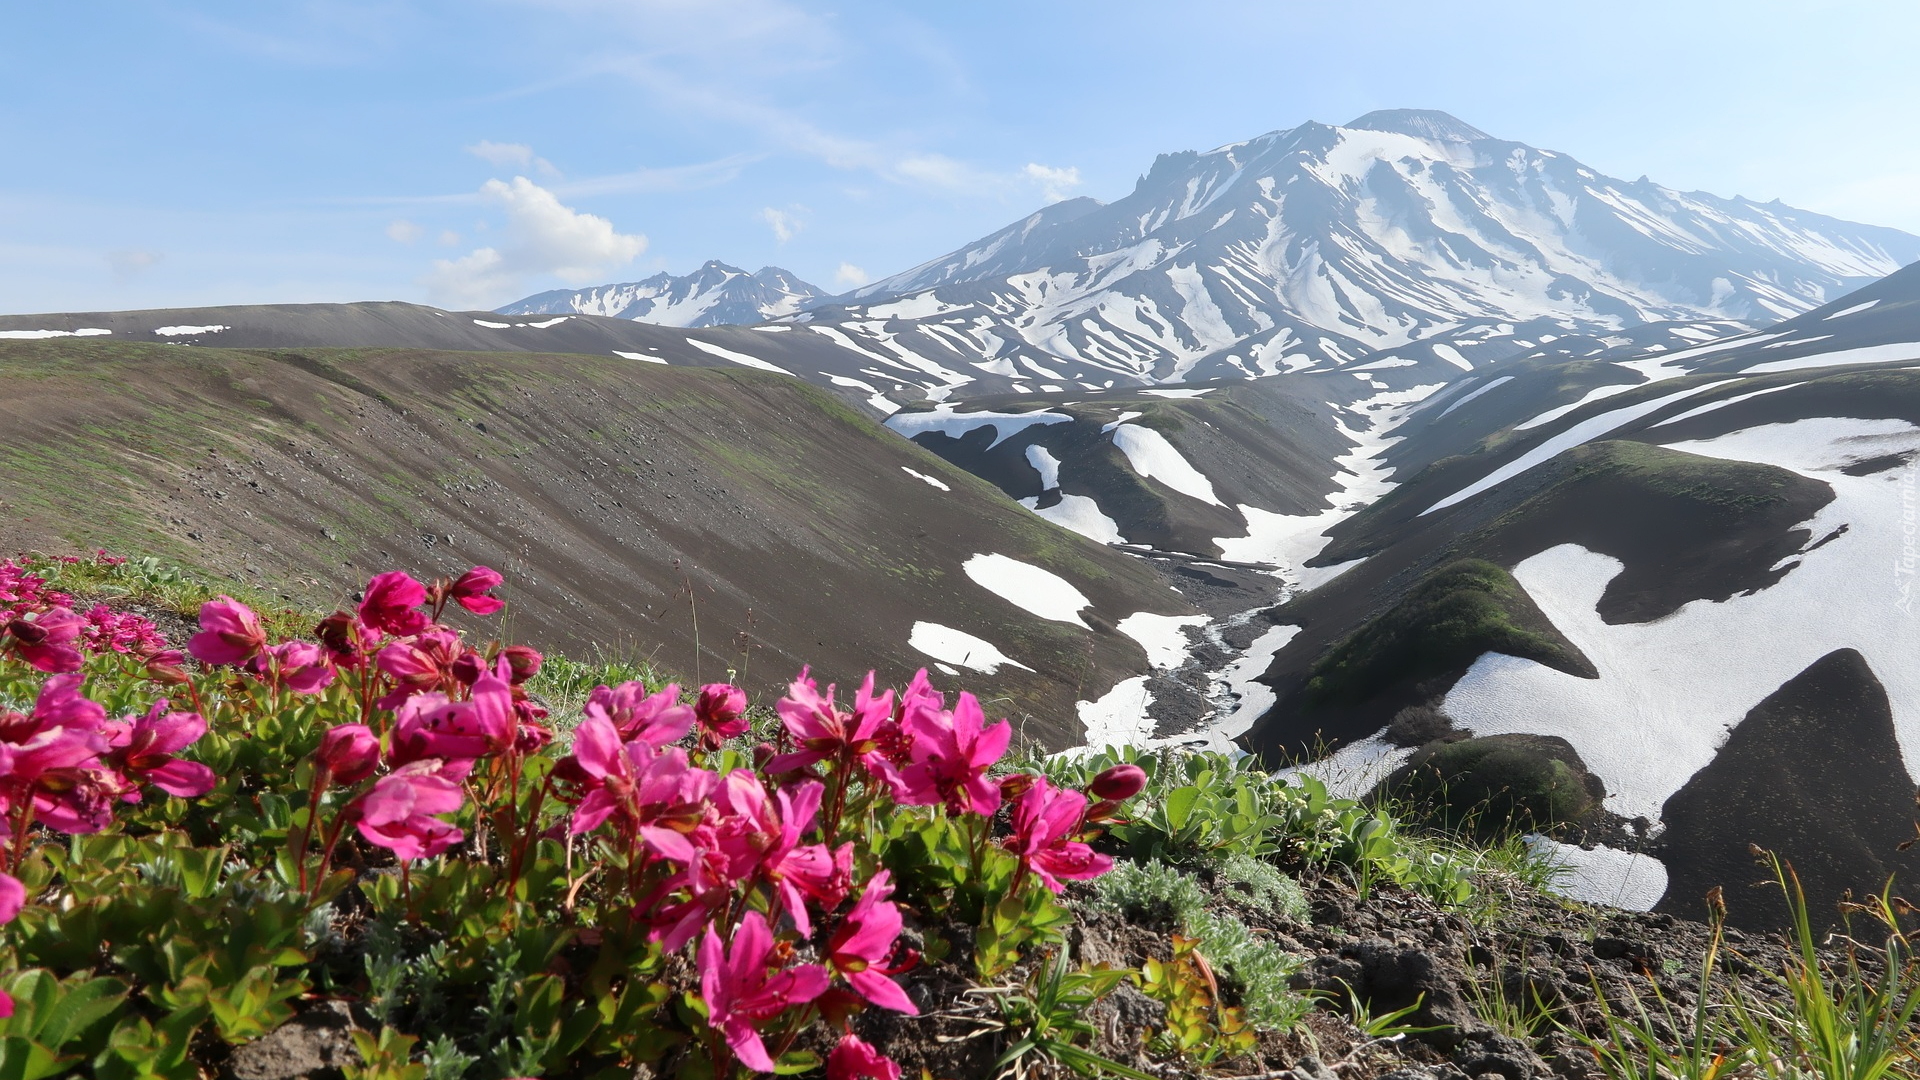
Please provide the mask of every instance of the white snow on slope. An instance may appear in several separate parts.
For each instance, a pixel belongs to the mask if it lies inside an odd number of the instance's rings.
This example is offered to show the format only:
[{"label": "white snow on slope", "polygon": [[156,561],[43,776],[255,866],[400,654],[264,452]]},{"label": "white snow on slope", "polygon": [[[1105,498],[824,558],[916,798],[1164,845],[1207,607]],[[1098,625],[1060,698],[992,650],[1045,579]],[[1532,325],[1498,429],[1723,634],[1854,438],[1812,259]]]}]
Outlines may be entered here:
[{"label": "white snow on slope", "polygon": [[1148,389],[1139,391],[1145,395],[1167,398],[1190,398],[1202,396],[1212,392],[1217,388],[1209,387],[1196,389],[1190,388],[1168,388]]},{"label": "white snow on slope", "polygon": [[1743,374],[1758,374],[1857,364],[1877,364],[1920,359],[1920,342],[1905,342],[1841,350],[1758,364],[1741,370]]},{"label": "white snow on slope", "polygon": [[1875,299],[1840,310],[1823,317],[1821,321],[1828,321],[1844,317],[1873,307],[1880,303],[1880,299]]},{"label": "white snow on slope", "polygon": [[1602,845],[1587,850],[1536,835],[1524,838],[1528,848],[1538,857],[1557,867],[1560,872],[1548,887],[1551,892],[1582,902],[1605,905],[1630,911],[1651,911],[1666,892],[1669,880],[1667,869],[1661,861],[1651,856],[1619,850]]},{"label": "white snow on slope", "polygon": [[1150,665],[1156,668],[1169,669],[1178,668],[1185,660],[1192,647],[1184,631],[1184,627],[1204,625],[1208,620],[1204,615],[1163,615],[1140,611],[1117,622],[1116,629],[1137,641],[1146,652]]},{"label": "white snow on slope", "polygon": [[112,333],[111,329],[92,328],[80,328],[73,331],[44,329],[34,330],[0,330],[0,340],[37,340],[68,337],[106,336]]},{"label": "white snow on slope", "polygon": [[153,332],[156,336],[192,336],[217,333],[230,329],[230,326],[216,324],[214,325],[173,325],[156,328]]},{"label": "white snow on slope", "polygon": [[1224,506],[1215,493],[1210,481],[1187,461],[1159,431],[1130,424],[1119,424],[1111,433],[1114,444],[1126,457],[1134,472],[1142,477],[1154,479],[1182,494],[1218,506]]},{"label": "white snow on slope", "polygon": [[926,483],[942,491],[951,491],[950,486],[941,480],[903,465],[901,469],[909,475]]},{"label": "white snow on slope", "polygon": [[749,367],[791,376],[791,372],[768,361],[693,338],[688,338],[686,343],[701,351]]},{"label": "white snow on slope", "polygon": [[1088,627],[1078,613],[1091,605],[1091,601],[1067,580],[1045,569],[996,553],[974,555],[963,564],[963,572],[977,584],[1017,607],[1041,618]]},{"label": "white snow on slope", "polygon": [[649,354],[629,351],[613,350],[613,355],[630,360],[642,361],[665,365],[669,362],[661,357]]},{"label": "white snow on slope", "polygon": [[1514,376],[1500,376],[1478,387],[1449,405],[1441,412],[1440,417],[1444,417],[1460,407],[1476,399],[1486,393],[1512,380]]},{"label": "white snow on slope", "polygon": [[1045,519],[1099,543],[1110,544],[1122,542],[1124,538],[1119,531],[1118,522],[1104,514],[1095,499],[1085,496],[1063,493],[1058,504],[1043,508],[1037,507],[1038,497],[1030,497],[1020,500],[1021,504]]},{"label": "white snow on slope", "polygon": [[995,646],[981,638],[940,624],[922,621],[914,623],[909,640],[910,647],[936,660],[992,675],[1003,665],[1031,671],[1029,667],[1007,657]]},{"label": "white snow on slope", "polygon": [[1289,779],[1308,776],[1318,779],[1327,786],[1329,794],[1337,798],[1358,798],[1368,793],[1415,752],[1412,748],[1398,748],[1378,735],[1348,743],[1328,757],[1299,766],[1278,770],[1276,775]]},{"label": "white snow on slope", "polygon": [[1903,421],[1818,418],[1743,429],[1715,439],[1673,444],[1670,449],[1791,469],[1829,484],[1837,496],[1805,525],[1816,542],[1831,535],[1770,588],[1717,603],[1698,600],[1655,622],[1606,625],[1596,612],[1600,596],[1623,564],[1577,545],[1561,545],[1519,563],[1513,574],[1562,634],[1594,662],[1602,677],[1589,681],[1498,652],[1482,656],[1446,697],[1445,710],[1461,725],[1483,735],[1520,732],[1565,736],[1608,787],[1608,810],[1657,820],[1664,802],[1710,761],[1729,733],[1759,702],[1825,655],[1843,647],[1859,650],[1887,690],[1909,772],[1920,771],[1920,622],[1900,606],[1898,563],[1905,543],[1902,492],[1912,473],[1893,470],[1853,478],[1841,470],[1852,462],[1920,448],[1920,429]]},{"label": "white snow on slope", "polygon": [[1593,389],[1574,402],[1545,411],[1515,426],[1514,430],[1529,430],[1555,421],[1590,403],[1631,390],[1642,384],[1623,383],[1605,385]]},{"label": "white snow on slope", "polygon": [[910,439],[921,433],[937,431],[956,439],[979,427],[993,427],[996,437],[987,445],[990,449],[1026,428],[1034,425],[1071,422],[1072,417],[1066,414],[1042,410],[1030,413],[956,412],[948,405],[930,411],[897,413],[886,420],[885,425]]},{"label": "white snow on slope", "polygon": [[1025,456],[1029,464],[1033,466],[1039,475],[1042,492],[1059,487],[1060,462],[1047,448],[1038,444],[1033,444],[1027,448]]},{"label": "white snow on slope", "polygon": [[1689,369],[1674,362],[1693,359],[1706,355],[1731,349],[1754,345],[1788,336],[1786,331],[1763,334],[1738,336],[1709,345],[1632,360],[1615,362],[1617,366],[1640,373],[1651,383],[1689,374]]},{"label": "white snow on slope", "polygon": [[1750,399],[1805,385],[1805,382],[1794,382],[1757,390],[1701,405],[1649,426],[1649,430],[1674,424],[1701,416]]},{"label": "white snow on slope", "polygon": [[1492,488],[1548,461],[1565,451],[1599,438],[1635,420],[1655,412],[1669,404],[1720,385],[1729,380],[1718,380],[1597,415],[1579,423],[1552,437],[1476,482],[1422,511],[1423,516],[1456,504]]},{"label": "white snow on slope", "polygon": [[1247,536],[1214,538],[1225,560],[1272,564],[1283,568],[1300,589],[1313,589],[1357,564],[1358,560],[1329,567],[1304,566],[1328,544],[1327,530],[1391,490],[1390,471],[1381,459],[1387,449],[1400,439],[1391,433],[1409,414],[1412,407],[1441,389],[1444,384],[1427,384],[1406,390],[1378,394],[1351,407],[1362,427],[1356,431],[1336,416],[1335,422],[1338,432],[1355,443],[1353,449],[1334,460],[1340,471],[1333,479],[1339,488],[1327,497],[1328,507],[1311,515],[1285,515],[1242,503],[1237,508],[1249,525]]},{"label": "white snow on slope", "polygon": [[1143,675],[1122,680],[1098,700],[1077,702],[1076,709],[1085,733],[1085,746],[1092,748],[1146,746],[1151,742],[1156,723],[1148,714],[1155,697],[1147,686],[1148,677]]}]

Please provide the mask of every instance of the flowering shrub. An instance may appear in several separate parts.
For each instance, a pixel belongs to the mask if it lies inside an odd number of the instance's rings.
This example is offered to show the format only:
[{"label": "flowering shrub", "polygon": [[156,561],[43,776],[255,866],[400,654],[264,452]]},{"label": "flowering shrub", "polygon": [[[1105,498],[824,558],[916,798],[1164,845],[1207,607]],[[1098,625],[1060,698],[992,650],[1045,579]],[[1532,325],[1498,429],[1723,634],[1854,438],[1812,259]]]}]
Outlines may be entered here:
[{"label": "flowering shrub", "polygon": [[900,1067],[854,1031],[862,1011],[921,1012],[898,977],[924,961],[994,977],[1060,934],[1064,883],[1098,877],[1113,865],[1088,842],[1147,781],[1131,763],[1101,772],[1082,791],[1034,774],[993,777],[1012,735],[964,692],[951,704],[920,672],[904,690],[878,689],[871,673],[847,700],[802,670],[756,741],[745,692],[731,685],[599,685],[568,739],[557,739],[546,709],[525,691],[544,659],[523,645],[477,644],[443,619],[497,613],[500,575],[483,567],[430,583],[393,571],[373,578],[355,609],[327,616],[308,640],[276,640],[259,614],[228,596],[205,602],[183,656],[149,623],[102,606],[81,617],[24,565],[0,566],[0,894],[0,1011],[21,1010],[0,1045],[0,1074],[198,1077],[210,1045],[241,1045],[276,1028],[316,996],[351,1001],[382,1030],[360,1040],[364,1076],[408,1075],[424,1061],[438,1075],[630,1075],[639,1062],[710,1077],[823,1068],[829,1077],[899,1077]]}]

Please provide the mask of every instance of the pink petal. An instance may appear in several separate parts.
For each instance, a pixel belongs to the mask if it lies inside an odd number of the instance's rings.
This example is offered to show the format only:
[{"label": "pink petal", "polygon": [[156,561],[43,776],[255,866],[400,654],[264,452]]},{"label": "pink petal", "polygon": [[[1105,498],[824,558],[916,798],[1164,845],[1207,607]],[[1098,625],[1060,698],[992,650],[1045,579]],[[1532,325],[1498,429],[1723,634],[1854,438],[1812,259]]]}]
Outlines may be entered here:
[{"label": "pink petal", "polygon": [[175,759],[147,772],[146,777],[154,786],[171,795],[182,798],[197,798],[211,792],[217,781],[216,773],[207,765]]},{"label": "pink petal", "polygon": [[848,983],[863,997],[875,1005],[910,1015],[918,1015],[918,1009],[900,986],[890,978],[870,968],[847,976]]}]

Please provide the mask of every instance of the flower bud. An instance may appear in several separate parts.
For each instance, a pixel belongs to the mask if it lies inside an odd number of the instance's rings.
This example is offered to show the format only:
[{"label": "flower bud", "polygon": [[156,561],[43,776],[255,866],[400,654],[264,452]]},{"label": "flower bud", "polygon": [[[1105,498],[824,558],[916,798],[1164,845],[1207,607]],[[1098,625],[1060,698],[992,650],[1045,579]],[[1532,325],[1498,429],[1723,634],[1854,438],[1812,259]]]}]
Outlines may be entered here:
[{"label": "flower bud", "polygon": [[363,663],[368,644],[364,628],[355,616],[345,611],[337,611],[322,620],[314,629],[314,636],[329,653],[337,667],[348,668],[358,667]]},{"label": "flower bud", "polygon": [[145,656],[144,662],[148,677],[160,685],[175,686],[185,684],[190,680],[185,668],[185,655],[177,649],[162,649]]},{"label": "flower bud", "polygon": [[762,742],[754,747],[753,754],[754,765],[757,770],[764,770],[768,764],[777,754],[777,750],[771,742]]},{"label": "flower bud", "polygon": [[381,749],[379,738],[365,724],[345,724],[333,728],[326,732],[316,753],[316,758],[322,767],[327,769],[334,781],[341,784],[354,784],[370,775],[378,763]]},{"label": "flower bud", "polygon": [[507,660],[510,671],[510,683],[516,686],[521,685],[537,675],[543,665],[543,655],[531,647],[523,645],[511,645],[504,648],[499,655]]},{"label": "flower bud", "polygon": [[1145,771],[1138,766],[1130,764],[1123,764],[1110,767],[1099,774],[1088,784],[1087,791],[1098,800],[1120,802],[1132,797],[1144,789],[1147,779]]},{"label": "flower bud", "polygon": [[485,616],[497,612],[504,606],[504,602],[488,594],[503,581],[502,575],[488,567],[475,566],[449,585],[446,595],[473,614]]},{"label": "flower bud", "polygon": [[1003,800],[1010,801],[1017,800],[1033,786],[1036,777],[1029,774],[1013,774],[1000,778],[999,787]]}]

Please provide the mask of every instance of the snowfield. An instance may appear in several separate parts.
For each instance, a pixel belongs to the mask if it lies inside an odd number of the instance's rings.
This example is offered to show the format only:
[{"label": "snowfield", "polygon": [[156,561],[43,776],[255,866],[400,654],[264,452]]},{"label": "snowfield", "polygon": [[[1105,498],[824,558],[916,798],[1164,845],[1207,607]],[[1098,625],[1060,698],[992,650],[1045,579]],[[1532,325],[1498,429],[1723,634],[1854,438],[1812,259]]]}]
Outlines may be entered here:
[{"label": "snowfield", "polygon": [[1711,760],[1730,732],[1759,702],[1823,656],[1842,647],[1859,650],[1887,690],[1908,772],[1920,778],[1920,621],[1899,607],[1895,565],[1901,555],[1904,526],[1900,469],[1853,477],[1841,471],[1850,463],[1896,453],[1920,452],[1920,429],[1904,421],[1819,418],[1743,429],[1714,439],[1670,445],[1668,449],[1788,468],[1831,485],[1837,497],[1808,522],[1812,546],[1774,587],[1718,603],[1698,600],[1655,622],[1606,625],[1596,612],[1600,596],[1623,564],[1575,544],[1560,545],[1519,563],[1513,574],[1559,630],[1597,665],[1601,678],[1584,680],[1523,659],[1495,653],[1484,654],[1446,696],[1445,709],[1457,723],[1482,735],[1519,732],[1565,736],[1608,787],[1607,809],[1657,822],[1665,801]]},{"label": "snowfield", "polygon": [[1031,671],[1029,667],[1005,656],[996,646],[978,637],[941,624],[923,621],[914,624],[909,637],[910,647],[939,661],[987,674],[994,674],[1003,665]]},{"label": "snowfield", "polygon": [[997,553],[975,555],[963,564],[963,570],[972,581],[1017,607],[1041,618],[1089,628],[1078,613],[1093,603],[1067,580],[1045,569]]}]

